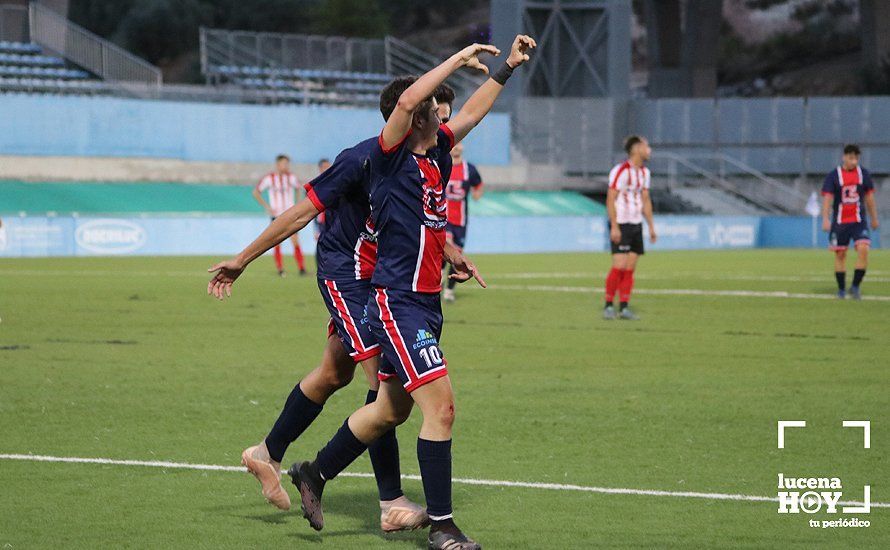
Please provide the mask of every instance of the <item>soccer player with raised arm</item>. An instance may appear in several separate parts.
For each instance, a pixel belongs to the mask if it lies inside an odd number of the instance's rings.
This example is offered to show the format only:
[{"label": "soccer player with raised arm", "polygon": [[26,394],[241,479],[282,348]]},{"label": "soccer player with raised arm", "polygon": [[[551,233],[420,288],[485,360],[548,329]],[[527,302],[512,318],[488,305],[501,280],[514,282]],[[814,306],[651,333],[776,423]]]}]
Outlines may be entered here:
[{"label": "soccer player with raised arm", "polygon": [[835,275],[838,287],[837,298],[844,299],[846,295],[846,252],[852,240],[857,253],[854,275],[850,290],[851,297],[857,300],[861,298],[860,286],[866,273],[870,240],[868,215],[871,219],[870,229],[876,230],[879,226],[873,183],[869,172],[859,165],[860,149],[856,144],[847,144],[843,150],[842,164],[827,174],[822,190],[823,198],[822,216],[823,220],[823,230],[829,232],[829,248],[835,252]]},{"label": "soccer player with raised arm", "polygon": [[[273,505],[286,510],[290,508],[290,499],[280,482],[280,464],[287,449],[319,415],[329,396],[352,380],[357,363],[361,363],[369,382],[368,403],[376,399],[378,384],[378,356],[380,349],[369,330],[365,308],[371,291],[370,280],[376,260],[376,237],[370,217],[368,159],[370,149],[378,139],[374,137],[340,153],[334,163],[306,186],[307,197],[283,213],[252,243],[235,258],[215,265],[209,270],[215,273],[208,285],[208,292],[220,299],[231,294],[232,285],[251,261],[297,232],[322,213],[327,213],[327,224],[319,239],[317,251],[319,289],[331,315],[327,343],[321,364],[293,388],[277,420],[265,439],[242,452],[242,462],[260,482],[263,494]],[[401,491],[398,445],[393,430],[382,435],[369,449],[380,496],[381,528],[385,531],[419,528],[429,523],[425,510],[407,499]],[[469,280],[475,272],[475,267],[450,245],[445,251],[448,261],[455,264],[458,279]],[[395,108],[398,96],[382,94],[379,105],[385,121]],[[436,97],[452,102],[455,94],[444,84],[436,90]]]},{"label": "soccer player with raised arm", "polygon": [[634,273],[639,256],[644,254],[642,221],[644,217],[648,225],[650,241],[654,243],[657,237],[655,231],[649,190],[651,177],[649,169],[644,165],[651,155],[651,149],[646,139],[634,135],[625,139],[624,148],[628,158],[610,171],[607,197],[607,211],[609,216],[612,265],[605,283],[605,306],[602,318],[609,320],[617,318],[613,305],[616,292],[619,296],[620,310],[617,317],[621,319],[634,320],[639,318],[628,308],[634,281]]},{"label": "soccer player with raised arm", "polygon": [[[451,442],[455,408],[451,382],[439,341],[443,322],[440,303],[441,275],[446,223],[445,185],[451,170],[450,150],[474,128],[489,111],[513,70],[529,59],[527,52],[536,46],[533,39],[520,35],[515,40],[505,64],[485,82],[447,124],[441,124],[433,91],[462,65],[487,70],[477,57],[482,53],[500,54],[494,46],[474,44],[462,50],[400,91],[397,105],[370,153],[372,219],[378,232],[378,259],[372,280],[373,293],[367,304],[372,331],[384,352],[380,365],[381,390],[376,401],[354,412],[312,462],[295,463],[288,471],[300,491],[304,515],[315,530],[323,529],[322,493],[326,483],[337,476],[379,437],[407,419],[415,402],[424,416],[416,448],[430,523],[428,549],[471,550],[481,547],[462,533],[453,520],[451,493]],[[393,90],[405,86],[397,80],[387,88]]]},{"label": "soccer player with raised arm", "polygon": [[[297,177],[290,172],[290,160],[287,155],[281,154],[276,157],[276,169],[263,177],[256,185],[253,190],[254,199],[265,209],[273,222],[280,215],[295,204],[295,195],[300,187]],[[298,235],[294,234],[290,236],[294,252],[294,257],[301,275],[306,275],[304,259],[300,245]],[[285,273],[280,244],[274,247],[274,259],[279,276],[284,277]],[[269,200],[264,199],[263,192],[267,192]]]},{"label": "soccer player with raised arm", "polygon": [[[468,220],[468,205],[470,195],[475,200],[479,200],[483,194],[483,181],[476,167],[463,158],[463,143],[457,143],[451,152],[452,166],[451,176],[446,186],[447,216],[446,237],[456,248],[463,250],[466,240]],[[455,301],[455,281],[449,278],[443,296],[446,301]],[[448,275],[455,273],[452,266],[448,271]]]}]

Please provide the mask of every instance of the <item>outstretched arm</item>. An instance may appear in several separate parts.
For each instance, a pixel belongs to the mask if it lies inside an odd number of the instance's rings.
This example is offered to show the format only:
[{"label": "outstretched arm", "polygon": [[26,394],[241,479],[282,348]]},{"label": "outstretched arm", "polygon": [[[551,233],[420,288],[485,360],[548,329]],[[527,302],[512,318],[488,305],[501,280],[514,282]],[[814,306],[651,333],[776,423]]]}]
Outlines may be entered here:
[{"label": "outstretched arm", "polygon": [[479,61],[478,55],[483,52],[487,52],[493,55],[499,55],[500,51],[492,45],[474,44],[455,54],[433,69],[422,76],[403,92],[399,99],[393,112],[387,122],[382,133],[382,144],[385,150],[398,144],[405,136],[411,127],[413,114],[417,107],[433,94],[437,87],[445,81],[454,71],[463,66],[479,69],[487,73],[487,67]]},{"label": "outstretched arm", "polygon": [[479,87],[455,116],[447,124],[455,136],[455,142],[459,142],[487,115],[503,88],[512,70],[529,60],[528,51],[536,47],[536,41],[527,35],[517,35],[511,47],[511,52],[506,61],[508,69],[501,73],[497,73]]},{"label": "outstretched arm", "polygon": [[221,300],[226,296],[231,296],[231,289],[234,282],[252,261],[283,241],[303,228],[317,216],[319,211],[309,198],[305,198],[287,210],[273,221],[256,239],[234,258],[214,265],[207,271],[214,274],[208,284],[207,292]]}]

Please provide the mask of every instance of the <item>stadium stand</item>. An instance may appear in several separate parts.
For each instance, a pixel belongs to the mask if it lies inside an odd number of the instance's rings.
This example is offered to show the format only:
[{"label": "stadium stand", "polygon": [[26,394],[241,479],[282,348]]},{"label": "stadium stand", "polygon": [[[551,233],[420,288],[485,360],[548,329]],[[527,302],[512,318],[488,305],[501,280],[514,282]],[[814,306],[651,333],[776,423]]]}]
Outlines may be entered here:
[{"label": "stadium stand", "polygon": [[[209,83],[217,87],[236,86],[252,93],[251,97],[279,102],[369,107],[377,106],[380,88],[395,74],[421,73],[436,65],[438,60],[428,54],[392,37],[381,39],[360,39],[343,37],[274,33],[261,33],[201,28],[200,35],[202,72]],[[460,95],[465,95],[479,84],[478,78],[458,73],[449,81]]]},{"label": "stadium stand", "polygon": [[45,54],[38,44],[7,41],[0,41],[0,92],[27,92],[69,94],[96,94],[108,92],[107,86],[93,75],[79,68],[73,67],[60,57]]},{"label": "stadium stand", "polygon": [[152,91],[160,86],[162,79],[159,69],[102,38],[73,23],[50,7],[36,1],[24,5],[6,5],[0,12],[0,93],[29,93],[63,95],[110,95],[139,96],[138,91]]}]

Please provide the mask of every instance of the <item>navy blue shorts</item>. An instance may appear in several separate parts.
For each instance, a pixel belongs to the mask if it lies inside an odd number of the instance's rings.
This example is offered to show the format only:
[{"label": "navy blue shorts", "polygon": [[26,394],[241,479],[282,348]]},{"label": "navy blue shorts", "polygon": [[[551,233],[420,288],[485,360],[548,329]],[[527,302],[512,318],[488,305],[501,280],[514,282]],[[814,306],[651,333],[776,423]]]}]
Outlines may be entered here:
[{"label": "navy blue shorts", "polygon": [[829,234],[829,248],[833,250],[843,250],[848,248],[851,241],[856,245],[861,242],[865,242],[870,245],[870,233],[866,221],[861,222],[841,224],[834,223]]},{"label": "navy blue shorts", "polygon": [[408,392],[448,374],[445,359],[439,346],[443,323],[440,294],[426,294],[409,291],[375,288],[368,304],[368,314],[373,335],[380,344],[383,351],[378,376],[381,381],[397,377]]},{"label": "navy blue shorts", "polygon": [[446,234],[452,241],[457,248],[464,249],[467,231],[466,226],[459,226],[448,224],[446,227]]},{"label": "navy blue shorts", "polygon": [[318,278],[318,285],[325,303],[331,315],[328,327],[329,336],[336,333],[341,341],[346,351],[356,363],[380,354],[381,349],[371,332],[369,324],[367,306],[370,293],[372,288],[368,280],[335,281]]}]

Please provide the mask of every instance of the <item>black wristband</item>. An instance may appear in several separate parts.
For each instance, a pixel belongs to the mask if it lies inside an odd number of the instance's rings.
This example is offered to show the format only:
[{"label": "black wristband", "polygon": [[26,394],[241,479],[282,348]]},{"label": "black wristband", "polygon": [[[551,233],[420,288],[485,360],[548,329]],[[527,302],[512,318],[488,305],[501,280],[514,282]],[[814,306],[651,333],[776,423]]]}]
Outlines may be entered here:
[{"label": "black wristband", "polygon": [[514,68],[509,66],[505,61],[504,63],[495,73],[491,75],[491,78],[501,85],[505,85],[507,81],[513,73]]}]

